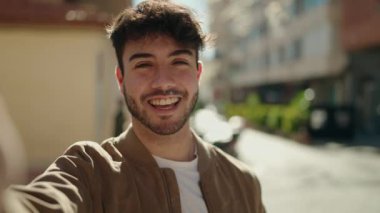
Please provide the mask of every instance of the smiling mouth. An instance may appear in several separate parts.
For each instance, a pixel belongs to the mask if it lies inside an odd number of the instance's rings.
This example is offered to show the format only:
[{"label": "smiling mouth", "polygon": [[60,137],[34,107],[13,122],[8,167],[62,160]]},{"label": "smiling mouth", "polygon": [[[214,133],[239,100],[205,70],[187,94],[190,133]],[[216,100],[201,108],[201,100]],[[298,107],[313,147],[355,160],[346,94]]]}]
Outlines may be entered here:
[{"label": "smiling mouth", "polygon": [[149,100],[148,103],[155,108],[160,109],[170,109],[178,104],[180,100],[180,98],[176,97],[170,97],[168,98],[158,98]]}]

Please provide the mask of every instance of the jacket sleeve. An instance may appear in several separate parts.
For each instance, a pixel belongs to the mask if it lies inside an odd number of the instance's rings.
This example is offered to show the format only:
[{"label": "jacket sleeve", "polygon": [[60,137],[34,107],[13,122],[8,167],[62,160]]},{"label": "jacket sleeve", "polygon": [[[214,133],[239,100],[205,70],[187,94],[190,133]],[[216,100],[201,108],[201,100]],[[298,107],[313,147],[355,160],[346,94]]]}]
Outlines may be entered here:
[{"label": "jacket sleeve", "polygon": [[266,212],[265,207],[263,204],[262,198],[262,194],[261,185],[258,179],[255,175],[252,175],[253,184],[254,186],[255,196],[255,201],[254,201],[256,205],[255,206],[257,207],[257,211],[256,212],[260,213],[264,213]]},{"label": "jacket sleeve", "polygon": [[94,181],[93,179],[94,171],[94,159],[100,155],[101,146],[93,142],[78,142],[71,146],[63,155],[59,157],[48,167],[46,171],[35,179],[29,185],[14,185],[9,187],[5,192],[5,212],[65,212],[69,213],[74,212],[93,212],[92,198]]}]

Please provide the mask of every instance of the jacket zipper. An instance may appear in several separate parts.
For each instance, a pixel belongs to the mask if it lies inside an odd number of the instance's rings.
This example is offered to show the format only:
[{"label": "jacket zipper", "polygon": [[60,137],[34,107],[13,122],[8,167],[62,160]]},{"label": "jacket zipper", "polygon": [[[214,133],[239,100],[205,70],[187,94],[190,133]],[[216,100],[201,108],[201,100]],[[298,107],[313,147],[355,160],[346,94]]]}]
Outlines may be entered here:
[{"label": "jacket zipper", "polygon": [[173,212],[172,207],[172,203],[170,197],[171,199],[170,192],[170,191],[168,187],[167,180],[165,173],[165,171],[162,171],[161,174],[163,178],[165,192],[166,194],[166,196],[168,207],[169,212],[167,213],[171,213]]}]

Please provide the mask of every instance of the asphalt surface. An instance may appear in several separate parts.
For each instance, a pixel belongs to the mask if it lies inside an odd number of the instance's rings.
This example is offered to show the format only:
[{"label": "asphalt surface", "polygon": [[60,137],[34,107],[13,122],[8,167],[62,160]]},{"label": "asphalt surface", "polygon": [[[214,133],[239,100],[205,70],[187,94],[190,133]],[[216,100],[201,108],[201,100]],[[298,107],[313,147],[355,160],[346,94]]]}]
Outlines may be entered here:
[{"label": "asphalt surface", "polygon": [[258,176],[262,186],[264,203],[268,213],[368,213],[380,213],[380,153],[379,148],[368,147],[364,146],[348,147],[333,143],[317,146],[303,145],[287,139],[253,130],[243,130],[237,145],[237,151],[241,160],[247,163]]}]

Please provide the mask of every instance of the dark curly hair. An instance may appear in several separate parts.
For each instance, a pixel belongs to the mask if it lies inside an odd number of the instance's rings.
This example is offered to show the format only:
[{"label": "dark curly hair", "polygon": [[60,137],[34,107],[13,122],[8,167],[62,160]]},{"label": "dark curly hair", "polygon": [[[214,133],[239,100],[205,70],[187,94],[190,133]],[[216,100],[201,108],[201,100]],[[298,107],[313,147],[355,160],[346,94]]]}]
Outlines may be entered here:
[{"label": "dark curly hair", "polygon": [[128,41],[135,40],[148,36],[157,34],[158,35],[162,34],[170,37],[180,44],[196,49],[196,57],[198,61],[199,51],[204,48],[207,36],[202,32],[199,21],[195,19],[193,13],[188,9],[182,6],[173,3],[167,0],[148,0],[142,2],[135,7],[137,8],[127,8],[116,17],[111,25],[107,27],[107,31],[114,47],[120,69],[124,72],[122,58],[125,45]]}]

